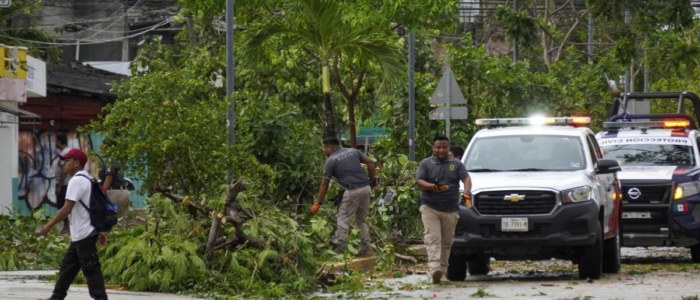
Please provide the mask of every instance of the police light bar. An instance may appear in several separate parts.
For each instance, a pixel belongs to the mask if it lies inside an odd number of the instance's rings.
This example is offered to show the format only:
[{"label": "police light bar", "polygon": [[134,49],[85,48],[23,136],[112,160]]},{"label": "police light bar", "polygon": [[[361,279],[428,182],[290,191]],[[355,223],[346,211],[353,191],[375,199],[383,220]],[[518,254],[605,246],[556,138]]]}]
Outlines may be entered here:
[{"label": "police light bar", "polygon": [[686,120],[664,120],[660,121],[642,121],[620,122],[604,122],[603,127],[606,129],[614,129],[634,127],[655,128],[677,128],[684,129],[690,127],[690,121]]},{"label": "police light bar", "polygon": [[524,118],[501,118],[479,119],[475,120],[475,124],[481,126],[494,126],[517,125],[572,125],[577,126],[590,124],[591,120],[590,117],[541,117]]}]

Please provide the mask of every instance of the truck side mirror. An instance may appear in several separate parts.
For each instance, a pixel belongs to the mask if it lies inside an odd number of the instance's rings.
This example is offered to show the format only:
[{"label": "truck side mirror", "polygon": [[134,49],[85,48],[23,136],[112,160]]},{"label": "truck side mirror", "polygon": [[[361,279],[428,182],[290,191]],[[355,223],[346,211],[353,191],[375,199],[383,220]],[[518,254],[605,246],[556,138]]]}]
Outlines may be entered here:
[{"label": "truck side mirror", "polygon": [[598,160],[597,165],[595,169],[597,174],[608,174],[617,172],[621,170],[621,169],[617,160],[607,159],[600,159],[602,160]]}]

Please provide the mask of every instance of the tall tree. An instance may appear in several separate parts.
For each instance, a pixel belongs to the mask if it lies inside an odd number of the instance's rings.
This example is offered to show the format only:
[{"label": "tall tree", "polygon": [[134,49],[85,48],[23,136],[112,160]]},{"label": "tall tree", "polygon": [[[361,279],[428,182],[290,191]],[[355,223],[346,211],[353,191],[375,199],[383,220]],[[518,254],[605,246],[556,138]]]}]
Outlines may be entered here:
[{"label": "tall tree", "polygon": [[[342,3],[330,0],[303,0],[292,4],[282,10],[272,8],[260,21],[253,24],[249,30],[251,33],[244,38],[243,55],[249,60],[261,60],[260,49],[266,42],[279,37],[279,49],[300,49],[307,53],[313,63],[319,63],[324,101],[327,136],[336,136],[336,129],[331,98],[331,69],[343,95],[348,102],[351,144],[356,145],[355,102],[360,88],[363,84],[368,65],[375,62],[380,66],[384,83],[389,83],[394,76],[403,70],[399,49],[395,46],[386,42],[387,37],[375,27],[348,22],[343,16]],[[357,66],[356,77],[350,80],[352,88],[348,88],[340,79],[338,64],[348,64]]]}]

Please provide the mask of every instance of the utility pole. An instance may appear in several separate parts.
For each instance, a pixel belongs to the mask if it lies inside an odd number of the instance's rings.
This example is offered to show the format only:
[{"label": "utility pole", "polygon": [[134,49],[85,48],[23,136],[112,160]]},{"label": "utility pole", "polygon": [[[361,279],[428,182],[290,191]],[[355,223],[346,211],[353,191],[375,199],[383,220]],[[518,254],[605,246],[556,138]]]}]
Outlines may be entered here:
[{"label": "utility pole", "polygon": [[[229,152],[235,141],[235,134],[234,130],[235,126],[235,103],[233,95],[234,93],[234,18],[234,0],[227,0],[226,3],[226,96],[230,102],[227,111],[228,148]],[[229,166],[227,175],[229,183],[233,179],[233,170],[231,166],[231,159],[229,156]]]},{"label": "utility pole", "polygon": [[129,38],[125,38],[128,36],[129,29],[128,16],[128,12],[129,10],[127,6],[127,1],[123,1],[124,14],[123,21],[124,22],[123,26],[124,34],[123,33],[124,38],[122,41],[122,61],[124,62],[129,61]]}]

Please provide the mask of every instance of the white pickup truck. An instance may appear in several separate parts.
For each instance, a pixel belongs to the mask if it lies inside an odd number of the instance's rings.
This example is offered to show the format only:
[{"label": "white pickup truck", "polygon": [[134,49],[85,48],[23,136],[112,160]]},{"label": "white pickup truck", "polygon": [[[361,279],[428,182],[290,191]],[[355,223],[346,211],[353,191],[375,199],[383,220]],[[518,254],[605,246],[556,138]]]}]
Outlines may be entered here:
[{"label": "white pickup truck", "polygon": [[597,279],[604,272],[617,273],[620,268],[620,229],[618,224],[620,216],[619,182],[614,174],[620,169],[617,161],[604,159],[593,132],[585,127],[590,121],[589,117],[480,119],[475,124],[488,127],[477,131],[468,145],[463,161],[472,180],[471,201],[460,205],[459,219],[451,252],[447,275],[449,280],[465,280],[466,274],[481,275],[489,273],[491,258],[510,260],[524,260],[556,258],[570,260],[578,265],[579,277]]}]

